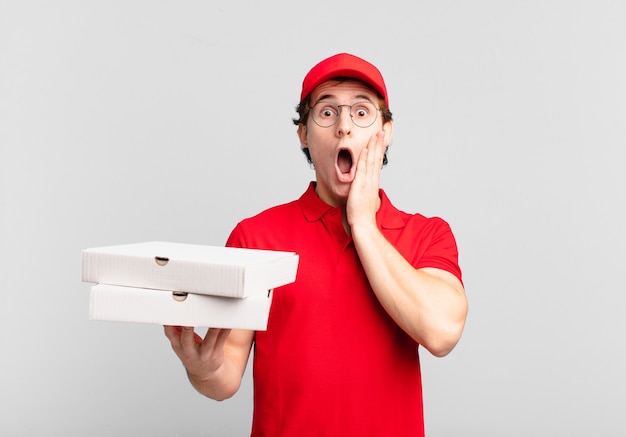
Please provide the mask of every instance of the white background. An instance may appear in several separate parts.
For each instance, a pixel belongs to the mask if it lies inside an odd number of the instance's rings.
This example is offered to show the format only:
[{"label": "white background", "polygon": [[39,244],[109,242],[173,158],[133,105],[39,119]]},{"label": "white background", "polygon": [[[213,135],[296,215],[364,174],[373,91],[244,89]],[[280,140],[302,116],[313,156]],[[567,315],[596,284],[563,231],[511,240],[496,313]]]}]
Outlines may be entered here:
[{"label": "white background", "polygon": [[251,414],[250,373],[236,397],[218,404],[193,391],[160,326],[88,321],[88,284],[79,281],[82,248],[154,240],[223,245],[234,223],[269,206],[297,198],[314,175],[304,159],[291,121],[304,75],[320,59],[346,50],[376,63],[387,81],[396,129],[381,183],[397,208],[446,218],[457,237],[470,308],[465,334],[456,350],[439,360],[422,351],[426,425],[428,436],[624,436],[626,396],[624,249],[626,242],[624,151],[626,139],[626,3],[617,0],[300,2],[186,1],[0,1],[0,434],[15,436],[235,436],[249,433]]}]

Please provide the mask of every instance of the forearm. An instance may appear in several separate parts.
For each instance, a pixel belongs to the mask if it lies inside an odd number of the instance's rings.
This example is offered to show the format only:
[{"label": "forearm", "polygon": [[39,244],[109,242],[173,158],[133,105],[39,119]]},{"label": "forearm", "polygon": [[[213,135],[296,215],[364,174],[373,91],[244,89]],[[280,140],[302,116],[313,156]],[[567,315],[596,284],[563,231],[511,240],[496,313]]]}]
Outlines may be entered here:
[{"label": "forearm", "polygon": [[437,269],[415,269],[406,260],[385,238],[375,225],[370,223],[352,227],[352,234],[358,254],[371,285],[381,304],[397,324],[415,340],[436,356],[444,356],[452,350],[460,338],[464,326],[467,310],[467,302],[463,288],[459,280],[450,273]]}]

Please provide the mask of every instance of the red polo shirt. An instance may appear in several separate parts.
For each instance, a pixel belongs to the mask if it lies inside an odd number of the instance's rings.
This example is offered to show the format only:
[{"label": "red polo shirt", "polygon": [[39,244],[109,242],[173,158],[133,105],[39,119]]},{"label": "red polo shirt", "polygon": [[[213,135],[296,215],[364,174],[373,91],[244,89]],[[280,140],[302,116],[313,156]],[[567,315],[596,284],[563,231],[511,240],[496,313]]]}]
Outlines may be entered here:
[{"label": "red polo shirt", "polygon": [[[366,278],[352,241],[343,228],[340,209],[331,207],[318,198],[312,182],[306,192],[296,201],[271,208],[238,224],[227,241],[230,246],[298,252],[300,260],[295,283],[275,289],[267,331],[256,333],[254,356],[254,411],[252,436],[298,436],[372,436],[381,437],[424,436],[420,367],[416,342],[395,324],[379,303]],[[381,206],[377,214],[377,222],[384,235],[415,268],[434,267],[449,271],[461,279],[455,239],[447,223],[438,218],[429,218],[396,210],[381,189]]]}]

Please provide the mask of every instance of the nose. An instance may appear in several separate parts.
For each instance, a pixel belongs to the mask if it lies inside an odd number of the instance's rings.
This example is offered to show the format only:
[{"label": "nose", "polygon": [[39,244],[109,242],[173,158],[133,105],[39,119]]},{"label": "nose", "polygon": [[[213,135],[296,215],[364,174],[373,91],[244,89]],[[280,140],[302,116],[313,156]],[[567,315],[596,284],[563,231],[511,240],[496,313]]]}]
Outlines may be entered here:
[{"label": "nose", "polygon": [[350,135],[353,124],[350,112],[351,108],[346,105],[339,105],[338,108],[339,112],[337,124],[336,123],[337,129],[337,135]]}]

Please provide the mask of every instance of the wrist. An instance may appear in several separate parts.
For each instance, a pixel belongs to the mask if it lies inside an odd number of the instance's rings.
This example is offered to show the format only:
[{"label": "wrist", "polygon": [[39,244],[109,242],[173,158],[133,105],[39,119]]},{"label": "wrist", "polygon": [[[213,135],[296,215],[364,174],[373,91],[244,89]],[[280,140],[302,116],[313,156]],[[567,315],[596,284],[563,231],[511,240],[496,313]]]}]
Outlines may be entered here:
[{"label": "wrist", "polygon": [[365,237],[370,236],[374,234],[380,233],[377,223],[374,221],[359,221],[352,223],[350,227],[353,238]]}]

